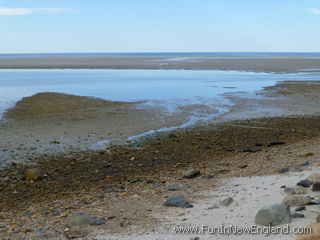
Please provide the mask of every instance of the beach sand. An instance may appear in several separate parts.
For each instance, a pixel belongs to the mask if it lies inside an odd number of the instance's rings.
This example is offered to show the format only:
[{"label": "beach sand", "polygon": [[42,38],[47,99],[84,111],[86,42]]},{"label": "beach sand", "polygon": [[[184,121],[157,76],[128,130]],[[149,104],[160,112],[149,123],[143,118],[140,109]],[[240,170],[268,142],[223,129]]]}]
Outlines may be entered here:
[{"label": "beach sand", "polygon": [[260,72],[303,72],[316,71],[320,69],[320,58],[292,57],[209,57],[192,57],[175,60],[175,58],[132,58],[110,57],[80,57],[76,58],[58,57],[53,58],[20,58],[0,59],[0,69],[175,69],[198,70],[234,70]]},{"label": "beach sand", "polygon": [[[225,226],[244,227],[248,227],[256,225],[254,221],[257,210],[267,205],[281,203],[286,195],[281,187],[284,185],[294,187],[297,182],[320,170],[318,166],[311,170],[307,170],[298,173],[294,172],[281,175],[277,175],[246,177],[241,177],[225,179],[216,182],[217,188],[193,193],[197,197],[192,201],[194,207],[187,210],[184,209],[170,208],[165,209],[161,212],[153,213],[154,217],[161,219],[161,224],[155,232],[133,231],[133,233],[126,235],[101,234],[96,237],[97,240],[107,240],[126,239],[131,240],[170,239],[177,240],[190,239],[198,237],[201,239],[222,239],[239,240],[262,239],[282,239],[286,240],[295,239],[296,235],[283,233],[266,235],[261,234],[236,234],[230,233],[230,235],[208,233],[205,228],[204,232],[192,233],[176,233],[174,228],[185,227],[199,227],[201,230],[203,226],[214,227]],[[307,226],[313,224],[318,215],[319,209],[319,205],[307,206],[307,210],[302,212],[306,218],[298,219],[293,219],[288,228],[292,230],[296,227]],[[233,197],[233,203],[229,206],[223,206],[219,203],[228,197]],[[319,197],[319,194],[313,192],[309,189],[308,194],[310,196]],[[293,213],[296,207],[292,207],[291,210]],[[209,209],[216,205],[218,208]]]}]

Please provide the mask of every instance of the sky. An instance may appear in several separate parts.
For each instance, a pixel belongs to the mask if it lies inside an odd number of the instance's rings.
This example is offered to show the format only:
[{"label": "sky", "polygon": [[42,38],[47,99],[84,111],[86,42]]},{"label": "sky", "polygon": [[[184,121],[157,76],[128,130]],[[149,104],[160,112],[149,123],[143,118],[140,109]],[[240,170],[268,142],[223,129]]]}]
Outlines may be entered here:
[{"label": "sky", "polygon": [[320,52],[320,0],[315,0],[0,0],[0,53],[51,53],[74,52]]}]

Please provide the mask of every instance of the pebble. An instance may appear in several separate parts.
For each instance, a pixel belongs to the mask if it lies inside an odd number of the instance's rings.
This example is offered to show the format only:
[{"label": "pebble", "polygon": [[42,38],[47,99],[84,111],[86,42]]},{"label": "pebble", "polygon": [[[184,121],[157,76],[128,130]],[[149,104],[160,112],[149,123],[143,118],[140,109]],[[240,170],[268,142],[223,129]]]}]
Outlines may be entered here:
[{"label": "pebble", "polygon": [[243,169],[248,167],[248,165],[246,164],[240,164],[239,163],[238,168]]},{"label": "pebble", "polygon": [[306,161],[308,162],[304,162],[297,165],[298,168],[306,166],[309,166],[310,164],[310,162]]},{"label": "pebble", "polygon": [[312,174],[308,177],[307,177],[306,181],[307,180],[312,183],[320,182],[320,174],[318,173],[314,173]]},{"label": "pebble", "polygon": [[32,217],[32,214],[30,213],[24,213],[23,216],[26,217]]},{"label": "pebble", "polygon": [[290,216],[293,218],[303,218],[306,216],[303,214],[298,213],[294,213]]},{"label": "pebble", "polygon": [[181,187],[177,185],[171,185],[167,187],[167,190],[170,191],[177,191],[182,190],[182,187]]},{"label": "pebble", "polygon": [[308,197],[300,195],[287,195],[283,201],[283,203],[289,206],[290,207],[301,206],[309,204],[311,201]]},{"label": "pebble", "polygon": [[286,194],[306,194],[306,189],[300,186],[293,188],[285,188],[284,191]]},{"label": "pebble", "polygon": [[104,218],[97,219],[96,217],[92,217],[90,220],[90,225],[95,225],[99,226],[97,225],[102,225],[106,224],[106,219]]},{"label": "pebble", "polygon": [[314,191],[320,191],[320,182],[315,182],[317,183],[314,183],[312,187],[312,191],[316,192]]},{"label": "pebble", "polygon": [[69,230],[64,232],[65,236],[69,239],[74,239],[81,238],[85,237],[88,233],[86,231],[82,230],[80,230],[76,229],[78,230],[71,229],[73,230]]},{"label": "pebble", "polygon": [[212,206],[207,208],[206,210],[211,210],[221,208],[219,206],[215,205]]},{"label": "pebble", "polygon": [[193,206],[185,199],[184,195],[180,194],[180,195],[175,196],[167,199],[164,203],[163,205],[169,207],[173,207],[188,208],[192,208]]},{"label": "pebble", "polygon": [[177,135],[176,135],[172,133],[167,136],[170,138],[177,138]]},{"label": "pebble", "polygon": [[287,167],[283,168],[281,168],[277,171],[280,173],[285,173],[289,171],[289,168]]},{"label": "pebble", "polygon": [[75,213],[68,218],[65,223],[65,226],[69,228],[78,227],[84,226],[89,224],[90,220],[90,218],[88,214],[84,213]]},{"label": "pebble", "polygon": [[233,198],[229,197],[230,198],[227,198],[220,202],[223,206],[229,206],[232,202],[233,204]]},{"label": "pebble", "polygon": [[302,153],[298,156],[303,157],[307,157],[314,156],[314,153],[310,152],[306,152],[308,153]]},{"label": "pebble", "polygon": [[306,209],[306,207],[304,206],[300,206],[302,207],[298,207],[294,210],[298,212],[299,211],[305,211]]},{"label": "pebble", "polygon": [[204,175],[206,176],[202,176],[201,178],[206,180],[210,180],[210,179],[214,178],[214,175]]},{"label": "pebble", "polygon": [[63,213],[67,211],[64,209],[58,208],[54,211],[53,216],[59,216]]},{"label": "pebble", "polygon": [[312,184],[312,183],[307,180],[302,180],[298,182],[297,185],[298,186],[300,186],[306,188],[310,187]]},{"label": "pebble", "polygon": [[273,141],[275,142],[270,142],[268,146],[268,147],[280,145],[284,145],[285,143],[286,142],[278,141]]},{"label": "pebble", "polygon": [[27,169],[25,173],[26,177],[27,180],[30,181],[36,181],[40,180],[42,176],[41,172],[39,168],[33,168],[31,169]]},{"label": "pebble", "polygon": [[190,170],[186,172],[185,172],[183,176],[185,178],[190,178],[188,179],[193,178],[194,178],[200,175],[200,171],[198,170]]}]

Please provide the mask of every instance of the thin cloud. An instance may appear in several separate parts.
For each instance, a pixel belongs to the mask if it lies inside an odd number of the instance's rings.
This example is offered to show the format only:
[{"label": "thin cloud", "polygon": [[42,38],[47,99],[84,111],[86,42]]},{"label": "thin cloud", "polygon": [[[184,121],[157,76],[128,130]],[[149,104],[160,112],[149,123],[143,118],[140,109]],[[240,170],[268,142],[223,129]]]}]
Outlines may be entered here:
[{"label": "thin cloud", "polygon": [[316,14],[320,14],[320,9],[318,8],[312,8],[308,10],[311,11],[309,12]]},{"label": "thin cloud", "polygon": [[24,15],[28,15],[38,13],[43,13],[56,14],[69,12],[71,11],[70,9],[58,8],[12,8],[0,7],[0,16],[11,16]]}]

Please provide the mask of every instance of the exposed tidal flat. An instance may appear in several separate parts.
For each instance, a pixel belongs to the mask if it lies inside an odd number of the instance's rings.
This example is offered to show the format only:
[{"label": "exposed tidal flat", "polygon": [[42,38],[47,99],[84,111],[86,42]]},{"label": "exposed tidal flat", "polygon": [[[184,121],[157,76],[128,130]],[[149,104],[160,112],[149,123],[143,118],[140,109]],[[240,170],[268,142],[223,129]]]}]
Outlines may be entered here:
[{"label": "exposed tidal flat", "polygon": [[140,137],[161,132],[234,119],[253,117],[276,116],[298,114],[313,114],[318,108],[302,100],[297,107],[291,107],[282,95],[277,94],[272,86],[279,82],[278,89],[282,86],[293,88],[291,83],[283,81],[301,81],[302,88],[297,87],[295,91],[314,86],[318,86],[316,81],[310,81],[320,77],[317,73],[289,73],[283,74],[230,71],[153,70],[1,70],[0,75],[0,109],[4,115],[1,123],[1,166],[13,161],[22,162],[33,159],[44,154],[56,154],[62,152],[67,152],[105,149],[109,144],[118,143],[124,143],[128,140],[135,140]]},{"label": "exposed tidal flat", "polygon": [[[130,90],[122,94],[114,93],[119,99],[108,97],[66,91],[65,86],[60,91],[50,88],[44,91],[21,93],[13,100],[14,107],[5,109],[0,126],[2,151],[1,156],[3,163],[15,162],[1,171],[1,222],[0,235],[5,239],[26,238],[63,239],[76,237],[86,239],[126,239],[130,233],[132,239],[155,239],[159,233],[169,238],[184,239],[190,237],[185,235],[166,235],[173,226],[200,224],[254,224],[252,212],[272,201],[281,201],[284,196],[281,185],[293,185],[316,170],[319,165],[319,155],[320,119],[319,115],[320,97],[320,86],[316,72],[295,75],[256,75],[236,72],[232,77],[235,81],[212,82],[212,75],[202,79],[205,84],[198,91],[206,94],[199,99],[190,93],[197,91],[196,85],[179,82],[172,93],[161,93],[161,86],[157,85],[159,92],[155,90],[147,97],[129,97]],[[163,207],[163,201],[178,194],[183,194],[194,207],[190,210]],[[81,215],[85,223],[76,229],[66,225],[74,213],[86,213],[90,218],[86,219],[86,215]],[[316,215],[311,213],[315,209],[307,207],[306,219],[293,221],[293,225],[309,224],[315,222]],[[220,201],[230,196],[235,201],[229,206],[220,206]],[[197,120],[187,128],[176,129],[191,119]],[[288,175],[253,178],[249,177],[278,174],[289,171]],[[125,143],[124,145],[108,145],[108,140]],[[184,100],[177,105],[178,99],[172,98],[175,94]],[[171,130],[167,127],[175,127],[169,132],[153,131],[159,129]],[[243,177],[239,179],[228,181],[228,177]],[[198,73],[192,71],[189,76],[196,77]],[[140,139],[127,139],[142,134]],[[264,82],[254,81],[263,76]],[[87,84],[76,90],[87,89]],[[213,237],[199,235],[200,239]],[[295,239],[291,235],[283,239]],[[143,135],[151,130],[152,135]],[[139,236],[147,232],[147,236]],[[217,209],[212,206],[219,204]]]}]

